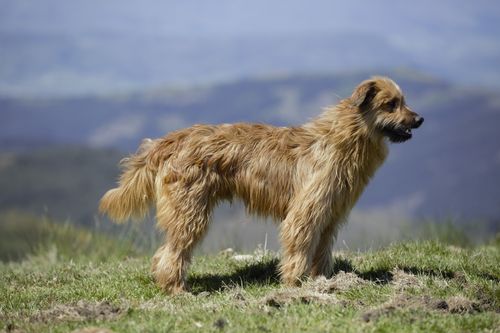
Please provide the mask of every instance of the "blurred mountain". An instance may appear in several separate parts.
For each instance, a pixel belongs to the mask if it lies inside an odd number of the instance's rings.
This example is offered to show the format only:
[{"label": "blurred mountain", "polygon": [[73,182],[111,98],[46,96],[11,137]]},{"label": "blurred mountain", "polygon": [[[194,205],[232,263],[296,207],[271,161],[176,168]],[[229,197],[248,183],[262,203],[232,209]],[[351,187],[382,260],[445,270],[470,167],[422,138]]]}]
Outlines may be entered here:
[{"label": "blurred mountain", "polygon": [[117,177],[117,165],[123,154],[105,148],[99,150],[73,146],[42,148],[22,154],[1,153],[0,159],[0,211],[19,211],[25,214],[30,213],[42,215],[62,221],[75,221],[81,224],[92,225],[97,212],[97,202],[101,195],[114,184]]},{"label": "blurred mountain", "polygon": [[[299,124],[318,114],[323,106],[336,103],[339,97],[347,97],[358,82],[368,77],[366,72],[340,75],[306,76],[287,76],[238,81],[189,89],[159,89],[120,95],[56,98],[0,99],[0,181],[0,209],[29,207],[33,211],[43,211],[44,207],[60,215],[88,220],[94,214],[99,195],[114,182],[118,174],[117,162],[122,154],[116,151],[133,152],[143,137],[159,137],[172,130],[198,123],[215,123],[244,121],[272,123],[278,125]],[[424,126],[416,131],[412,140],[401,145],[392,145],[389,158],[368,187],[357,207],[373,212],[383,210],[397,215],[423,218],[432,217],[474,218],[496,220],[500,219],[500,133],[497,128],[500,121],[500,99],[498,94],[487,90],[458,88],[442,81],[415,72],[387,72],[397,81],[406,93],[408,104],[426,118]],[[67,144],[94,147],[55,149]]]},{"label": "blurred mountain", "polygon": [[426,0],[409,3],[387,0],[372,2],[319,0],[312,3],[302,1],[226,0],[210,2],[150,0],[146,2],[113,0],[78,0],[69,2],[62,0],[0,0],[0,95],[75,95],[130,91],[164,84],[187,84],[212,82],[216,80],[230,80],[271,73],[326,72],[403,67],[418,69],[463,85],[476,85],[500,87],[500,3],[493,1]]}]

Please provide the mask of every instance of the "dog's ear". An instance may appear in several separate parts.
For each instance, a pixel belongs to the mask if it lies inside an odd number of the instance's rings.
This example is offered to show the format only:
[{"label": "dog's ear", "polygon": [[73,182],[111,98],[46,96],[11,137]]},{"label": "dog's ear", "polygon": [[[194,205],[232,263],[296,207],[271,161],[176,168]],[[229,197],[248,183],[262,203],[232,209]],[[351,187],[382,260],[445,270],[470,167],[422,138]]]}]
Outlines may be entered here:
[{"label": "dog's ear", "polygon": [[376,86],[376,82],[372,80],[368,80],[363,82],[358,86],[357,86],[352,95],[351,99],[354,105],[361,108],[366,105],[371,101],[378,91]]}]

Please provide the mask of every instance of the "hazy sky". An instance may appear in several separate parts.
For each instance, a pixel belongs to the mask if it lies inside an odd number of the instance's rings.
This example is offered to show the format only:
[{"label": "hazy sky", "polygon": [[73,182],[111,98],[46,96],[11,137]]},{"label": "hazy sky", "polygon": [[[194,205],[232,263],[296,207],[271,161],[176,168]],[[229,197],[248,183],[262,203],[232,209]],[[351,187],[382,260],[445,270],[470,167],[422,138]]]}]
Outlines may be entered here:
[{"label": "hazy sky", "polygon": [[0,93],[57,93],[57,89],[79,92],[117,87],[135,87],[146,84],[205,81],[261,75],[275,70],[289,72],[360,70],[404,66],[465,85],[500,86],[500,1],[439,0],[407,1],[380,0],[376,1],[285,0],[280,1],[258,0],[179,1],[161,0],[0,0]]},{"label": "hazy sky", "polygon": [[45,32],[69,32],[74,33],[118,30],[122,31],[153,32],[175,34],[228,35],[263,33],[286,33],[312,31],[320,31],[324,32],[341,29],[354,30],[358,29],[393,35],[409,30],[427,32],[454,31],[484,33],[485,23],[494,35],[500,31],[499,24],[489,24],[500,18],[500,2],[483,0],[475,1],[442,0],[438,1],[425,0],[413,2],[388,0],[372,1],[335,1],[321,0],[313,1],[297,0],[275,1],[256,0],[180,1],[151,0],[141,1],[107,0],[81,0],[77,1],[57,0],[0,0],[0,28],[4,31],[31,31],[35,29]]}]

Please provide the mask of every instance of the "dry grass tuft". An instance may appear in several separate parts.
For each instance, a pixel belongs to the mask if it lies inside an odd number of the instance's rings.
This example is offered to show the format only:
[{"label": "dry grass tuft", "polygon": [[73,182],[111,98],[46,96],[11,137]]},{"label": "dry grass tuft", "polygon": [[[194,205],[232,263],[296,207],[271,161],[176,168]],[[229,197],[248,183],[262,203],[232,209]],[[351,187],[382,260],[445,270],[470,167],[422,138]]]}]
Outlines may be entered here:
[{"label": "dry grass tuft", "polygon": [[410,288],[418,288],[423,286],[422,281],[418,277],[413,274],[407,273],[405,271],[398,269],[392,270],[392,280],[391,282],[396,290],[401,291],[406,290]]},{"label": "dry grass tuft", "polygon": [[335,276],[330,279],[324,277],[320,277],[308,283],[307,287],[317,292],[324,293],[332,293],[336,291],[340,291],[340,292],[349,290],[349,289],[370,283],[370,282],[363,279],[354,273],[339,271]]},{"label": "dry grass tuft", "polygon": [[322,293],[305,289],[298,288],[294,288],[275,292],[263,298],[262,303],[267,306],[278,308],[294,303],[312,304],[312,303],[325,305],[340,304],[342,303],[334,295]]},{"label": "dry grass tuft", "polygon": [[452,296],[454,297],[450,297],[447,301],[448,306],[448,310],[452,313],[470,313],[478,312],[482,311],[480,305],[476,302],[469,299],[463,296]]}]

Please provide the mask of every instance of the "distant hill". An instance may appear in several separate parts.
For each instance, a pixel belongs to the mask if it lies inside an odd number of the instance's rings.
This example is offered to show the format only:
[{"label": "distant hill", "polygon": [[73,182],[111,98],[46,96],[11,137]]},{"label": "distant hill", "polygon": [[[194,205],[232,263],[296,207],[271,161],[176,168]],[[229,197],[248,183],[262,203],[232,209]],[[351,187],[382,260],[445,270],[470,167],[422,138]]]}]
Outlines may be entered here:
[{"label": "distant hill", "polygon": [[46,148],[23,154],[12,154],[6,153],[0,154],[0,211],[18,210],[26,213],[30,212],[38,215],[42,215],[62,221],[70,220],[89,225],[93,223],[96,215],[97,202],[101,195],[116,182],[118,169],[117,165],[123,154],[116,151],[103,149],[98,150],[72,146],[68,147]]},{"label": "distant hill", "polygon": [[[92,218],[99,195],[116,180],[118,172],[116,163],[123,154],[116,151],[132,152],[143,137],[159,137],[171,130],[197,123],[213,123],[247,121],[280,124],[298,124],[319,113],[322,106],[336,103],[338,96],[346,97],[356,84],[367,77],[366,73],[354,74],[311,76],[289,76],[238,81],[212,86],[205,86],[189,89],[159,89],[121,95],[55,99],[0,99],[0,149],[4,152],[0,161],[0,209],[39,206],[45,200],[51,211],[67,212],[78,211],[78,219]],[[425,126],[416,131],[411,142],[399,145],[392,145],[390,157],[369,186],[357,207],[367,210],[381,209],[416,217],[433,216],[498,220],[500,216],[500,109],[500,99],[497,94],[488,91],[459,89],[445,82],[413,73],[391,72],[406,93],[408,103],[426,118]],[[92,147],[83,149],[69,148],[53,150],[58,146],[67,144]],[[30,154],[32,148],[42,149]]]},{"label": "distant hill", "polygon": [[[0,125],[0,149],[6,149],[45,145],[52,143],[84,143],[98,147],[116,147],[130,151],[135,150],[140,139],[144,137],[159,137],[169,131],[195,123],[213,123],[247,121],[262,122],[269,122],[277,124],[297,124],[317,115],[323,107],[337,102],[339,98],[348,96],[357,84],[371,75],[365,73],[330,75],[304,75],[273,77],[235,81],[220,84],[177,89],[161,88],[128,94],[63,98],[0,98],[0,115],[4,121]],[[453,92],[453,88],[444,82],[425,77],[420,77],[417,73],[389,72],[407,91],[410,101],[418,107],[439,94],[449,94]]]}]

